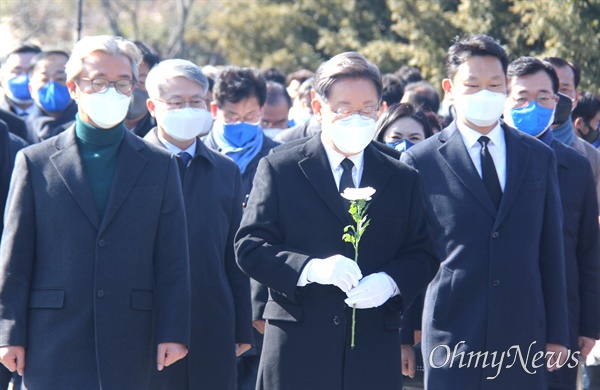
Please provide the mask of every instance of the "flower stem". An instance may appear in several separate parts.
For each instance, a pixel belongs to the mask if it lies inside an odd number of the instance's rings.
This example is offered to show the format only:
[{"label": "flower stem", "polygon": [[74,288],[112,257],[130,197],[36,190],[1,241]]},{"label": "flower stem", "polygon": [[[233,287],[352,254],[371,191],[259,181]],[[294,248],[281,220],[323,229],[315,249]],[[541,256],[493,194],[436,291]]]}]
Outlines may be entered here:
[{"label": "flower stem", "polygon": [[[352,350],[355,346],[355,332],[356,312],[356,304],[354,304],[353,307],[352,314],[351,335],[351,348]],[[358,241],[360,240],[359,238],[356,242],[355,249],[355,262],[358,263]]]}]

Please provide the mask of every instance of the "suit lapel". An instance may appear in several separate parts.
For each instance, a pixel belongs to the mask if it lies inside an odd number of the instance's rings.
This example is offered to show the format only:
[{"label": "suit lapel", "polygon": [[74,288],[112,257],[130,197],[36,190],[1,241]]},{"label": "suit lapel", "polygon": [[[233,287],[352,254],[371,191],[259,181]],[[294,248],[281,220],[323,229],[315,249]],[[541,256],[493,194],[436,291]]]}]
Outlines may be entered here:
[{"label": "suit lapel", "polygon": [[530,155],[530,147],[523,142],[521,136],[515,131],[503,125],[506,145],[506,181],[505,190],[503,195],[495,225],[497,228],[506,217],[516,198],[520,188],[524,180],[525,174],[527,172]]},{"label": "suit lapel", "polygon": [[372,202],[376,201],[376,200],[383,190],[388,180],[390,179],[392,171],[386,162],[385,157],[371,144],[365,149],[364,158],[364,166],[361,180],[360,187],[373,187],[376,191],[372,198]]},{"label": "suit lapel", "polygon": [[119,148],[118,155],[117,166],[111,189],[111,191],[100,230],[104,230],[112,220],[123,203],[136,182],[148,159],[139,152],[145,147],[140,139],[136,136],[126,132],[123,140]]},{"label": "suit lapel", "polygon": [[455,122],[453,122],[448,128],[444,129],[438,138],[443,144],[438,150],[448,165],[448,166],[468,190],[472,192],[474,196],[477,200],[492,217],[496,217],[497,211],[485,186],[475,167],[469,154],[463,142]]},{"label": "suit lapel", "polygon": [[307,157],[298,162],[301,170],[314,188],[316,192],[336,216],[344,225],[350,223],[350,216],[345,208],[341,197],[336,186],[332,171],[325,151],[320,139],[320,135],[316,135],[306,142],[300,151]]},{"label": "suit lapel", "polygon": [[55,145],[58,151],[50,157],[52,163],[84,214],[90,221],[97,230],[99,228],[100,222],[88,179],[84,172],[83,165],[75,139],[75,130],[73,125],[61,135],[55,138]]}]

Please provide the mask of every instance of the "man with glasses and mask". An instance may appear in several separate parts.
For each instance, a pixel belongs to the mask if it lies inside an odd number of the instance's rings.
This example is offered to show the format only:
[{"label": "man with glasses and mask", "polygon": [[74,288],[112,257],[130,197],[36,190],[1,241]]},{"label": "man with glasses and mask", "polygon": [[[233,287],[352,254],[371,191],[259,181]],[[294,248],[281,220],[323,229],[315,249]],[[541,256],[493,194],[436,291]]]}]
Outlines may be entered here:
[{"label": "man with glasses and mask", "polygon": [[121,38],[96,36],[84,38],[77,43],[66,66],[67,83],[71,96],[78,104],[76,123],[58,136],[22,150],[17,156],[6,209],[5,228],[0,251],[0,359],[7,368],[22,375],[24,387],[36,389],[148,388],[151,370],[161,370],[186,355],[190,329],[190,295],[186,223],[177,163],[171,154],[144,141],[126,131],[123,124],[135,82],[140,54],[134,44]]},{"label": "man with glasses and mask", "polygon": [[[508,65],[508,90],[509,94],[504,111],[504,121],[514,128],[536,137],[553,149],[557,160],[557,170],[563,215],[563,225],[565,249],[566,273],[569,313],[569,347],[571,351],[580,351],[581,357],[585,359],[600,336],[600,243],[595,186],[590,165],[586,157],[554,139],[550,129],[558,101],[558,78],[552,65],[531,57],[521,57]],[[576,389],[578,367],[571,364],[549,374],[549,389]]]},{"label": "man with glasses and mask", "polygon": [[252,187],[252,182],[260,159],[268,154],[270,150],[279,145],[264,134],[261,125],[267,90],[265,80],[256,69],[235,67],[227,67],[218,74],[213,89],[213,101],[211,105],[212,116],[215,121],[211,131],[204,141],[207,146],[224,154],[233,159],[241,170],[244,196],[248,196]]},{"label": "man with glasses and mask", "polygon": [[[457,119],[439,133],[404,152],[400,158],[420,172],[437,252],[442,260],[440,270],[427,289],[423,311],[422,347],[425,366],[425,387],[433,389],[546,389],[546,356],[550,370],[556,369],[556,361],[567,363],[567,304],[561,206],[556,174],[556,160],[552,150],[536,140],[499,122],[507,97],[507,56],[501,46],[491,37],[484,35],[471,35],[459,39],[449,48],[446,61],[447,79],[442,80],[443,89],[456,108]],[[510,366],[518,350],[529,358]],[[530,359],[535,355],[542,356],[541,364]]]},{"label": "man with glasses and mask", "polygon": [[207,133],[212,125],[212,116],[209,110],[210,103],[206,98],[208,80],[199,68],[191,62],[179,59],[162,61],[149,72],[146,84],[149,96],[148,109],[157,122],[157,127],[151,130],[145,137],[150,143],[166,149],[178,156],[186,211],[189,242],[191,293],[191,337],[190,352],[187,357],[161,372],[155,372],[150,389],[236,389],[236,357],[249,349],[252,342],[251,312],[249,279],[237,266],[233,249],[233,240],[242,216],[242,184],[239,169],[233,161],[204,145],[199,138]]},{"label": "man with glasses and mask", "polygon": [[[249,202],[236,237],[237,262],[247,274],[269,288],[269,298],[264,311],[266,326],[257,389],[401,389],[399,325],[402,312],[430,281],[438,267],[427,225],[419,175],[416,171],[382,153],[373,146],[378,108],[381,103],[382,80],[378,68],[357,52],[347,52],[335,56],[320,66],[315,77],[315,97],[312,102],[313,109],[322,126],[321,132],[302,144],[267,156],[259,164]],[[353,223],[345,200],[339,194],[349,187],[372,187],[376,191],[369,202],[368,216],[371,221],[360,242],[358,264],[354,260],[354,247],[341,239],[345,227]],[[351,348],[352,307],[356,307],[355,347]]]}]

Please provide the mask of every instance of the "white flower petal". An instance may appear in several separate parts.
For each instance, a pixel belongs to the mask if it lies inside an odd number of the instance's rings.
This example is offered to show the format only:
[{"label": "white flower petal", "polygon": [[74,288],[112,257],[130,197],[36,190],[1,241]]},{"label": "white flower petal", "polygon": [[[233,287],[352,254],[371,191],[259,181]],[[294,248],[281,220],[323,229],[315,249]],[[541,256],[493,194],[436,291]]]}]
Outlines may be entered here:
[{"label": "white flower petal", "polygon": [[348,200],[353,201],[363,200],[367,201],[371,200],[372,195],[377,191],[371,187],[365,187],[363,188],[348,188],[340,195]]}]

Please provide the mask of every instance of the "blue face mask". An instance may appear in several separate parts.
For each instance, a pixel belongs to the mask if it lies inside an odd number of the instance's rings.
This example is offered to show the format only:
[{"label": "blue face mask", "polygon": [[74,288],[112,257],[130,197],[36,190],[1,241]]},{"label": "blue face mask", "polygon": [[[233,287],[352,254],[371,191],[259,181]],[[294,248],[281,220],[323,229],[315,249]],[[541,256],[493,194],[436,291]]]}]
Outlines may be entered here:
[{"label": "blue face mask", "polygon": [[391,143],[387,141],[386,145],[391,147],[401,152],[408,150],[411,147],[415,145],[415,144],[405,139],[403,140]]},{"label": "blue face mask", "polygon": [[29,80],[27,74],[23,74],[12,79],[8,80],[9,98],[13,99],[17,103],[23,103],[31,101],[32,97],[31,96],[28,88]]},{"label": "blue face mask", "polygon": [[510,114],[512,121],[512,126],[519,130],[532,136],[536,137],[543,133],[551,125],[554,120],[554,110],[539,106],[535,101],[531,101],[526,107],[514,108],[510,110]]},{"label": "blue face mask", "polygon": [[46,112],[51,113],[61,112],[68,106],[71,101],[71,99],[68,88],[64,85],[53,81],[46,84],[38,90],[38,103]]},{"label": "blue face mask", "polygon": [[229,143],[231,145],[235,147],[241,147],[257,136],[260,127],[258,122],[256,123],[239,122],[232,124],[223,123],[223,133],[224,137]]}]

